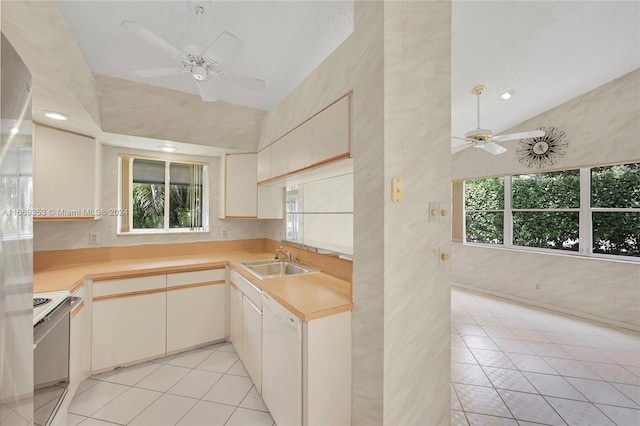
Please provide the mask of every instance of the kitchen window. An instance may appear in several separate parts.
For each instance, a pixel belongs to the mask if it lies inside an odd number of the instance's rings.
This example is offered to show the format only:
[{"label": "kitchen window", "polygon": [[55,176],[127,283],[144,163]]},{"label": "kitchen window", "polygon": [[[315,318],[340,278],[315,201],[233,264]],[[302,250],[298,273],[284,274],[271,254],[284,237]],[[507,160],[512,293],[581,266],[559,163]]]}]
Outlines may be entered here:
[{"label": "kitchen window", "polygon": [[340,254],[347,257],[353,255],[353,173],[341,175],[287,187],[286,198],[286,240],[302,245],[313,247],[319,252]]},{"label": "kitchen window", "polygon": [[206,231],[208,227],[208,214],[207,165],[202,163],[167,160],[120,155],[120,202],[119,229],[120,233],[177,232]]}]

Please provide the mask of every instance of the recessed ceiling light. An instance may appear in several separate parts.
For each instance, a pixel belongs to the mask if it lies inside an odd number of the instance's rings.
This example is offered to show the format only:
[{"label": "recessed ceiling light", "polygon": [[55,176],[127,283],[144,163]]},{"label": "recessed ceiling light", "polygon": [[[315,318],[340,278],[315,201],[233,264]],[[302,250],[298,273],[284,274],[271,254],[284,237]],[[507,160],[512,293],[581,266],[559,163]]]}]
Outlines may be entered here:
[{"label": "recessed ceiling light", "polygon": [[159,148],[166,152],[172,152],[176,151],[176,148],[171,146],[167,146],[165,145],[163,146],[159,146]]},{"label": "recessed ceiling light", "polygon": [[65,115],[60,113],[54,112],[46,112],[44,115],[47,117],[55,120],[64,121],[68,119],[68,116]]},{"label": "recessed ceiling light", "polygon": [[10,132],[12,133],[10,134],[15,134],[19,133],[19,128],[17,127],[13,127],[14,128],[11,128]]},{"label": "recessed ceiling light", "polygon": [[512,90],[508,90],[500,95],[500,100],[507,100],[511,98],[514,93],[514,91]]}]

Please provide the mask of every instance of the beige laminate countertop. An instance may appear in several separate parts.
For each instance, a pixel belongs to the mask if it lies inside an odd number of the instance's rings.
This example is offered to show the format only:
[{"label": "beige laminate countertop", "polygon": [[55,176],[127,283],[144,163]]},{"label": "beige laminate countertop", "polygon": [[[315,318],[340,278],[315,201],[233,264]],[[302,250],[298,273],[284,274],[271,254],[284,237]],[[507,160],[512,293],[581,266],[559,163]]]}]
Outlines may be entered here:
[{"label": "beige laminate countertop", "polygon": [[349,283],[324,273],[317,273],[264,280],[260,280],[237,264],[242,261],[273,258],[273,253],[259,253],[244,251],[237,251],[221,254],[215,254],[199,256],[177,256],[147,259],[135,259],[93,263],[71,264],[40,269],[34,272],[34,293],[62,290],[72,290],[83,284],[85,279],[100,280],[128,278],[139,276],[185,272],[223,267],[228,264],[251,282],[260,288],[302,320],[306,321],[352,310],[353,306]]}]

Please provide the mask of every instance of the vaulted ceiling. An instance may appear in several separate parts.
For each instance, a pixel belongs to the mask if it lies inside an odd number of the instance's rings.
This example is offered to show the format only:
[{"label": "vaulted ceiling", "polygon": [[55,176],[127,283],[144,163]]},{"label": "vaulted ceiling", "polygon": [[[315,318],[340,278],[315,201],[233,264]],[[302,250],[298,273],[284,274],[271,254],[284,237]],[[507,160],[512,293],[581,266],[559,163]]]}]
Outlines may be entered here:
[{"label": "vaulted ceiling", "polygon": [[[101,125],[96,100],[99,92],[96,84],[83,77],[83,71],[197,95],[197,87],[191,74],[143,78],[130,72],[135,69],[177,67],[181,64],[164,51],[121,27],[122,20],[137,21],[179,49],[186,43],[197,43],[207,48],[222,30],[233,34],[242,41],[244,49],[223,64],[226,70],[266,81],[265,92],[255,93],[229,84],[220,88],[220,97],[224,101],[257,110],[270,111],[353,31],[353,1],[64,1],[51,2],[8,2],[13,10],[8,16],[22,22],[8,22],[14,26],[8,30],[23,34],[43,33],[40,39],[26,46],[36,51],[38,44],[48,43],[44,54],[41,52],[25,59],[27,65],[38,67],[38,75],[33,76],[44,94],[34,95],[34,106],[52,108],[51,99],[59,99],[78,115],[72,126],[78,126],[92,118],[94,127]],[[452,134],[459,136],[476,127],[476,98],[470,92],[475,85],[483,84],[481,126],[493,129],[495,134],[640,67],[640,1],[452,1]],[[58,61],[70,65],[57,70],[47,66],[55,56]],[[49,13],[52,27],[40,32],[34,25],[42,25]],[[512,89],[513,97],[509,101],[498,100],[499,94]],[[194,11],[198,5],[204,5],[205,13],[199,20]],[[3,32],[5,27],[5,2],[3,2]],[[30,3],[30,5],[12,6],[11,3]],[[203,115],[208,107],[202,102]]]}]

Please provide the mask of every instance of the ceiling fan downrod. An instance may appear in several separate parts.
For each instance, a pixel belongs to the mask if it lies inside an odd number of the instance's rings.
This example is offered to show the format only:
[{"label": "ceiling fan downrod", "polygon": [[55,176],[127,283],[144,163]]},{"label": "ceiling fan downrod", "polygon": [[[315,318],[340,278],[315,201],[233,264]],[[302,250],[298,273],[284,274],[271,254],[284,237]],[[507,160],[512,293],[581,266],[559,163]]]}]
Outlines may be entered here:
[{"label": "ceiling fan downrod", "polygon": [[476,95],[477,99],[477,129],[480,129],[480,96],[483,92],[485,87],[483,86],[485,85],[479,85],[475,87],[471,90],[472,94]]}]

